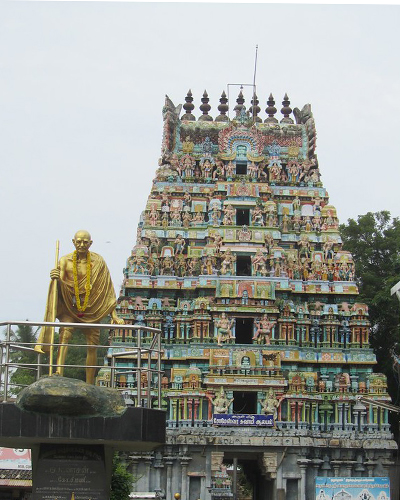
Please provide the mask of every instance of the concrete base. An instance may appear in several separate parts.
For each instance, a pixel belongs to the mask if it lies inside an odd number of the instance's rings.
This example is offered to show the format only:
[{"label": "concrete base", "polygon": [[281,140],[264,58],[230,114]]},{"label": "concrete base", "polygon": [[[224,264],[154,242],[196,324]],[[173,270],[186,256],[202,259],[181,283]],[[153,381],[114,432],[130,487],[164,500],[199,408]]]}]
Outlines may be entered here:
[{"label": "concrete base", "polygon": [[0,446],[15,448],[32,448],[34,444],[49,443],[88,444],[101,444],[110,446],[116,450],[129,451],[150,451],[165,443],[165,412],[161,410],[129,407],[124,414],[119,417],[93,417],[89,418],[49,415],[25,412],[21,410],[13,403],[0,403]]},{"label": "concrete base", "polygon": [[15,448],[28,448],[32,449],[33,500],[49,499],[70,500],[73,492],[76,500],[107,500],[109,496],[113,453],[118,450],[125,451],[150,451],[165,443],[166,428],[164,411],[144,408],[127,408],[124,414],[118,417],[72,417],[32,413],[24,411],[12,403],[0,403],[0,446]]}]

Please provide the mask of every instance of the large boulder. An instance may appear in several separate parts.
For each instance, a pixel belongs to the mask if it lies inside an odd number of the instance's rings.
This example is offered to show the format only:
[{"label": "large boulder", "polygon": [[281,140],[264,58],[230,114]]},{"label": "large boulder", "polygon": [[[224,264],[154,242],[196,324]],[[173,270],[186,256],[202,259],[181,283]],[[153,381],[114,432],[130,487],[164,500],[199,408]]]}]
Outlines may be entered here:
[{"label": "large boulder", "polygon": [[79,380],[57,376],[43,377],[23,390],[18,396],[16,404],[22,410],[36,413],[78,417],[114,417],[122,415],[126,410],[126,406],[123,397],[117,390],[108,388],[94,386]]}]

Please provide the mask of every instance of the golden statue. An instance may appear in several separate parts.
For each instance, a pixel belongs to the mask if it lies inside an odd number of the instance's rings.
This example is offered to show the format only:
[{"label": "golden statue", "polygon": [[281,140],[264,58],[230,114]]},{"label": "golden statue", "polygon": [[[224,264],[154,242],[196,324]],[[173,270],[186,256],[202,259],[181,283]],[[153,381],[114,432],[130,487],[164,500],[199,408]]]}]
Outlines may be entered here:
[{"label": "golden statue", "polygon": [[[89,251],[92,241],[89,232],[80,229],[75,235],[72,241],[76,249],[73,253],[61,257],[58,266],[49,273],[52,280],[50,285],[45,315],[45,321],[54,322],[56,317],[60,322],[73,323],[100,323],[103,318],[110,314],[112,324],[124,324],[123,320],[118,317],[115,310],[117,302],[110,274],[105,262],[101,256]],[[82,330],[86,337],[86,341],[88,345],[86,361],[86,382],[94,385],[95,369],[89,367],[97,364],[97,350],[94,346],[99,344],[100,328],[86,328]],[[73,327],[60,327],[59,341],[60,345],[57,357],[55,374],[62,376],[69,342],[73,332]],[[51,327],[42,327],[35,350],[40,353],[51,350],[49,345],[41,345],[52,343],[53,334]]]}]

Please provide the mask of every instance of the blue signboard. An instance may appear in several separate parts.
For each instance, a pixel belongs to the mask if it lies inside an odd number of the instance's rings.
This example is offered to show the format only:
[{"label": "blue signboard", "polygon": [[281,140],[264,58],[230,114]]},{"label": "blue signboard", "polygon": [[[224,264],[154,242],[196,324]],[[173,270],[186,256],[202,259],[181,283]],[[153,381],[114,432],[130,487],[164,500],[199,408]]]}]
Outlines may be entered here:
[{"label": "blue signboard", "polygon": [[252,426],[273,427],[274,423],[273,414],[269,415],[247,414],[213,414],[213,424],[221,426],[242,426],[240,427]]},{"label": "blue signboard", "polygon": [[316,493],[315,500],[390,500],[390,483],[388,477],[316,477],[315,481]]}]

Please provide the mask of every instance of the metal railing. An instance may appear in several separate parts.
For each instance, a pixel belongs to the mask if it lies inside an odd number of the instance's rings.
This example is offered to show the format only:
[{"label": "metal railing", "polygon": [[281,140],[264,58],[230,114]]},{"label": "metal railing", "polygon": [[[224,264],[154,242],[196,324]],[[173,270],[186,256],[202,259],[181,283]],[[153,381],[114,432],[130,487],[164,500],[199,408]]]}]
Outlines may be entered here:
[{"label": "metal railing", "polygon": [[[40,327],[45,326],[57,328],[66,327],[82,330],[89,328],[97,328],[101,330],[132,330],[137,344],[120,352],[121,347],[113,345],[68,344],[69,349],[80,347],[102,349],[108,350],[107,357],[109,361],[110,375],[110,387],[117,389],[117,376],[131,374],[137,378],[137,406],[144,406],[144,400],[141,395],[146,392],[147,407],[151,408],[151,389],[155,390],[158,397],[157,408],[161,409],[161,380],[162,376],[161,361],[162,352],[161,341],[161,330],[139,325],[127,325],[88,323],[77,323],[18,321],[0,322],[0,327],[6,327],[5,340],[0,340],[0,393],[4,402],[9,401],[10,386],[14,385],[10,381],[13,370],[20,369],[35,371],[37,381],[44,373],[47,368],[49,374],[53,373],[54,366],[46,359],[46,354],[37,353],[34,349],[36,343],[18,342],[12,340],[12,326],[23,326]],[[37,362],[27,363],[12,360],[12,352],[23,351],[37,354]],[[62,364],[60,368],[72,367],[77,368],[92,368],[96,369],[107,368],[107,365],[80,365]],[[131,367],[122,369],[118,367],[117,358],[133,358]],[[57,343],[43,343],[42,345],[54,350],[65,344]],[[147,382],[147,391],[143,388],[141,383],[143,374]],[[153,337],[148,341],[149,333]],[[144,342],[144,336],[146,336],[146,342]]]}]

